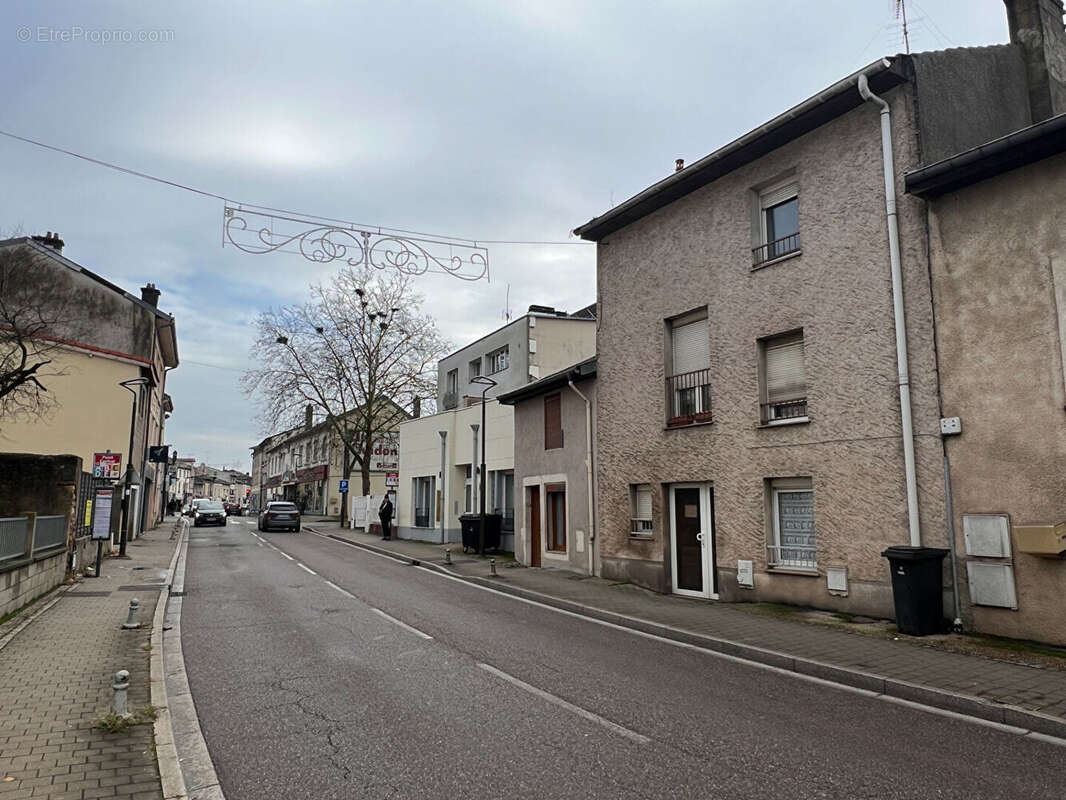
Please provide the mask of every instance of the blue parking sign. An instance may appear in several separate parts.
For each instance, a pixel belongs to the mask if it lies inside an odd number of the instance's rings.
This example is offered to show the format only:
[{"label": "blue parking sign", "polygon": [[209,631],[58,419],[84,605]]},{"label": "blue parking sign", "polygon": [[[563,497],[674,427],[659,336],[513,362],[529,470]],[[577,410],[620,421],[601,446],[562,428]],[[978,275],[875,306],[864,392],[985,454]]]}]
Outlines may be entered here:
[{"label": "blue parking sign", "polygon": [[345,479],[340,479],[339,484],[339,490],[342,494],[348,492],[349,488],[349,480]]}]

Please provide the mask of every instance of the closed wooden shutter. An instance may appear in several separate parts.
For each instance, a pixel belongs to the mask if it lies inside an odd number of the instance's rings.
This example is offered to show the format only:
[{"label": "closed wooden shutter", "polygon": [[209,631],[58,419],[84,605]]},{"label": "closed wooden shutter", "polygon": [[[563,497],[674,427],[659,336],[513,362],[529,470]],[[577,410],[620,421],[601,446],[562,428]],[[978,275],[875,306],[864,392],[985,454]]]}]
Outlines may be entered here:
[{"label": "closed wooden shutter", "polygon": [[802,334],[769,341],[765,347],[765,372],[767,403],[772,404],[806,398],[803,339]]},{"label": "closed wooden shutter", "polygon": [[706,318],[672,328],[672,348],[673,376],[710,368],[708,327]]},{"label": "closed wooden shutter", "polygon": [[561,420],[561,397],[558,393],[544,397],[544,411],[545,449],[555,449],[563,447],[563,434]]}]

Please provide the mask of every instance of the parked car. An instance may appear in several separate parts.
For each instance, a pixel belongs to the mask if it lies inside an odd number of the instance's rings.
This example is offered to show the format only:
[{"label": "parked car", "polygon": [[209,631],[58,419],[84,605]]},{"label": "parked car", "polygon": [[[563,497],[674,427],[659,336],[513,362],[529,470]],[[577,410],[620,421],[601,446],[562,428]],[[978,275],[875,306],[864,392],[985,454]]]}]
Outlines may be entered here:
[{"label": "parked car", "polygon": [[226,525],[227,517],[225,509],[223,505],[219,500],[202,500],[194,501],[193,526],[198,527],[204,525]]},{"label": "parked car", "polygon": [[265,509],[259,513],[257,527],[261,531],[288,529],[298,533],[301,529],[301,515],[299,509],[294,503],[285,501],[274,501],[268,503]]}]

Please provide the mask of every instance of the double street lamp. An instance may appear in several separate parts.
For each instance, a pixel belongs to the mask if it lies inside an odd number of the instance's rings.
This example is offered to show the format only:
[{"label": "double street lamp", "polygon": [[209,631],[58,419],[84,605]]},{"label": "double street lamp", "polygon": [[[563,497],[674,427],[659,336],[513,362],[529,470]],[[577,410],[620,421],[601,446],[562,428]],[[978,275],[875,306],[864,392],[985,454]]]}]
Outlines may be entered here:
[{"label": "double street lamp", "polygon": [[[117,384],[131,392],[132,398],[128,459],[125,477],[121,519],[120,544],[119,556],[123,558],[126,554],[127,538],[127,528],[130,518],[130,498],[134,468],[132,459],[138,400],[138,393],[139,387],[147,385],[150,381],[144,377],[140,377],[121,382]],[[138,387],[137,391],[132,387]]]},{"label": "double street lamp", "polygon": [[476,376],[469,381],[473,384],[483,385],[481,409],[481,451],[480,474],[480,512],[479,544],[478,551],[479,555],[484,555],[486,511],[486,432],[486,395],[491,388],[497,386],[497,382],[486,376]]}]

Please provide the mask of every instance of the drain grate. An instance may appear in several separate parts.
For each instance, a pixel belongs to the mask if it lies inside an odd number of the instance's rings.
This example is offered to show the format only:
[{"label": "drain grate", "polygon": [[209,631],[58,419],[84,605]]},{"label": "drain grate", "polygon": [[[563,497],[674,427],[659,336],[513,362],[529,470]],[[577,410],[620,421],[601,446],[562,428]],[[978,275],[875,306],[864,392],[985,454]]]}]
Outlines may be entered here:
[{"label": "drain grate", "polygon": [[68,593],[68,597],[107,597],[113,593],[109,591],[76,591]]},{"label": "drain grate", "polygon": [[161,584],[159,585],[130,585],[117,587],[117,591],[158,591],[166,587]]}]

